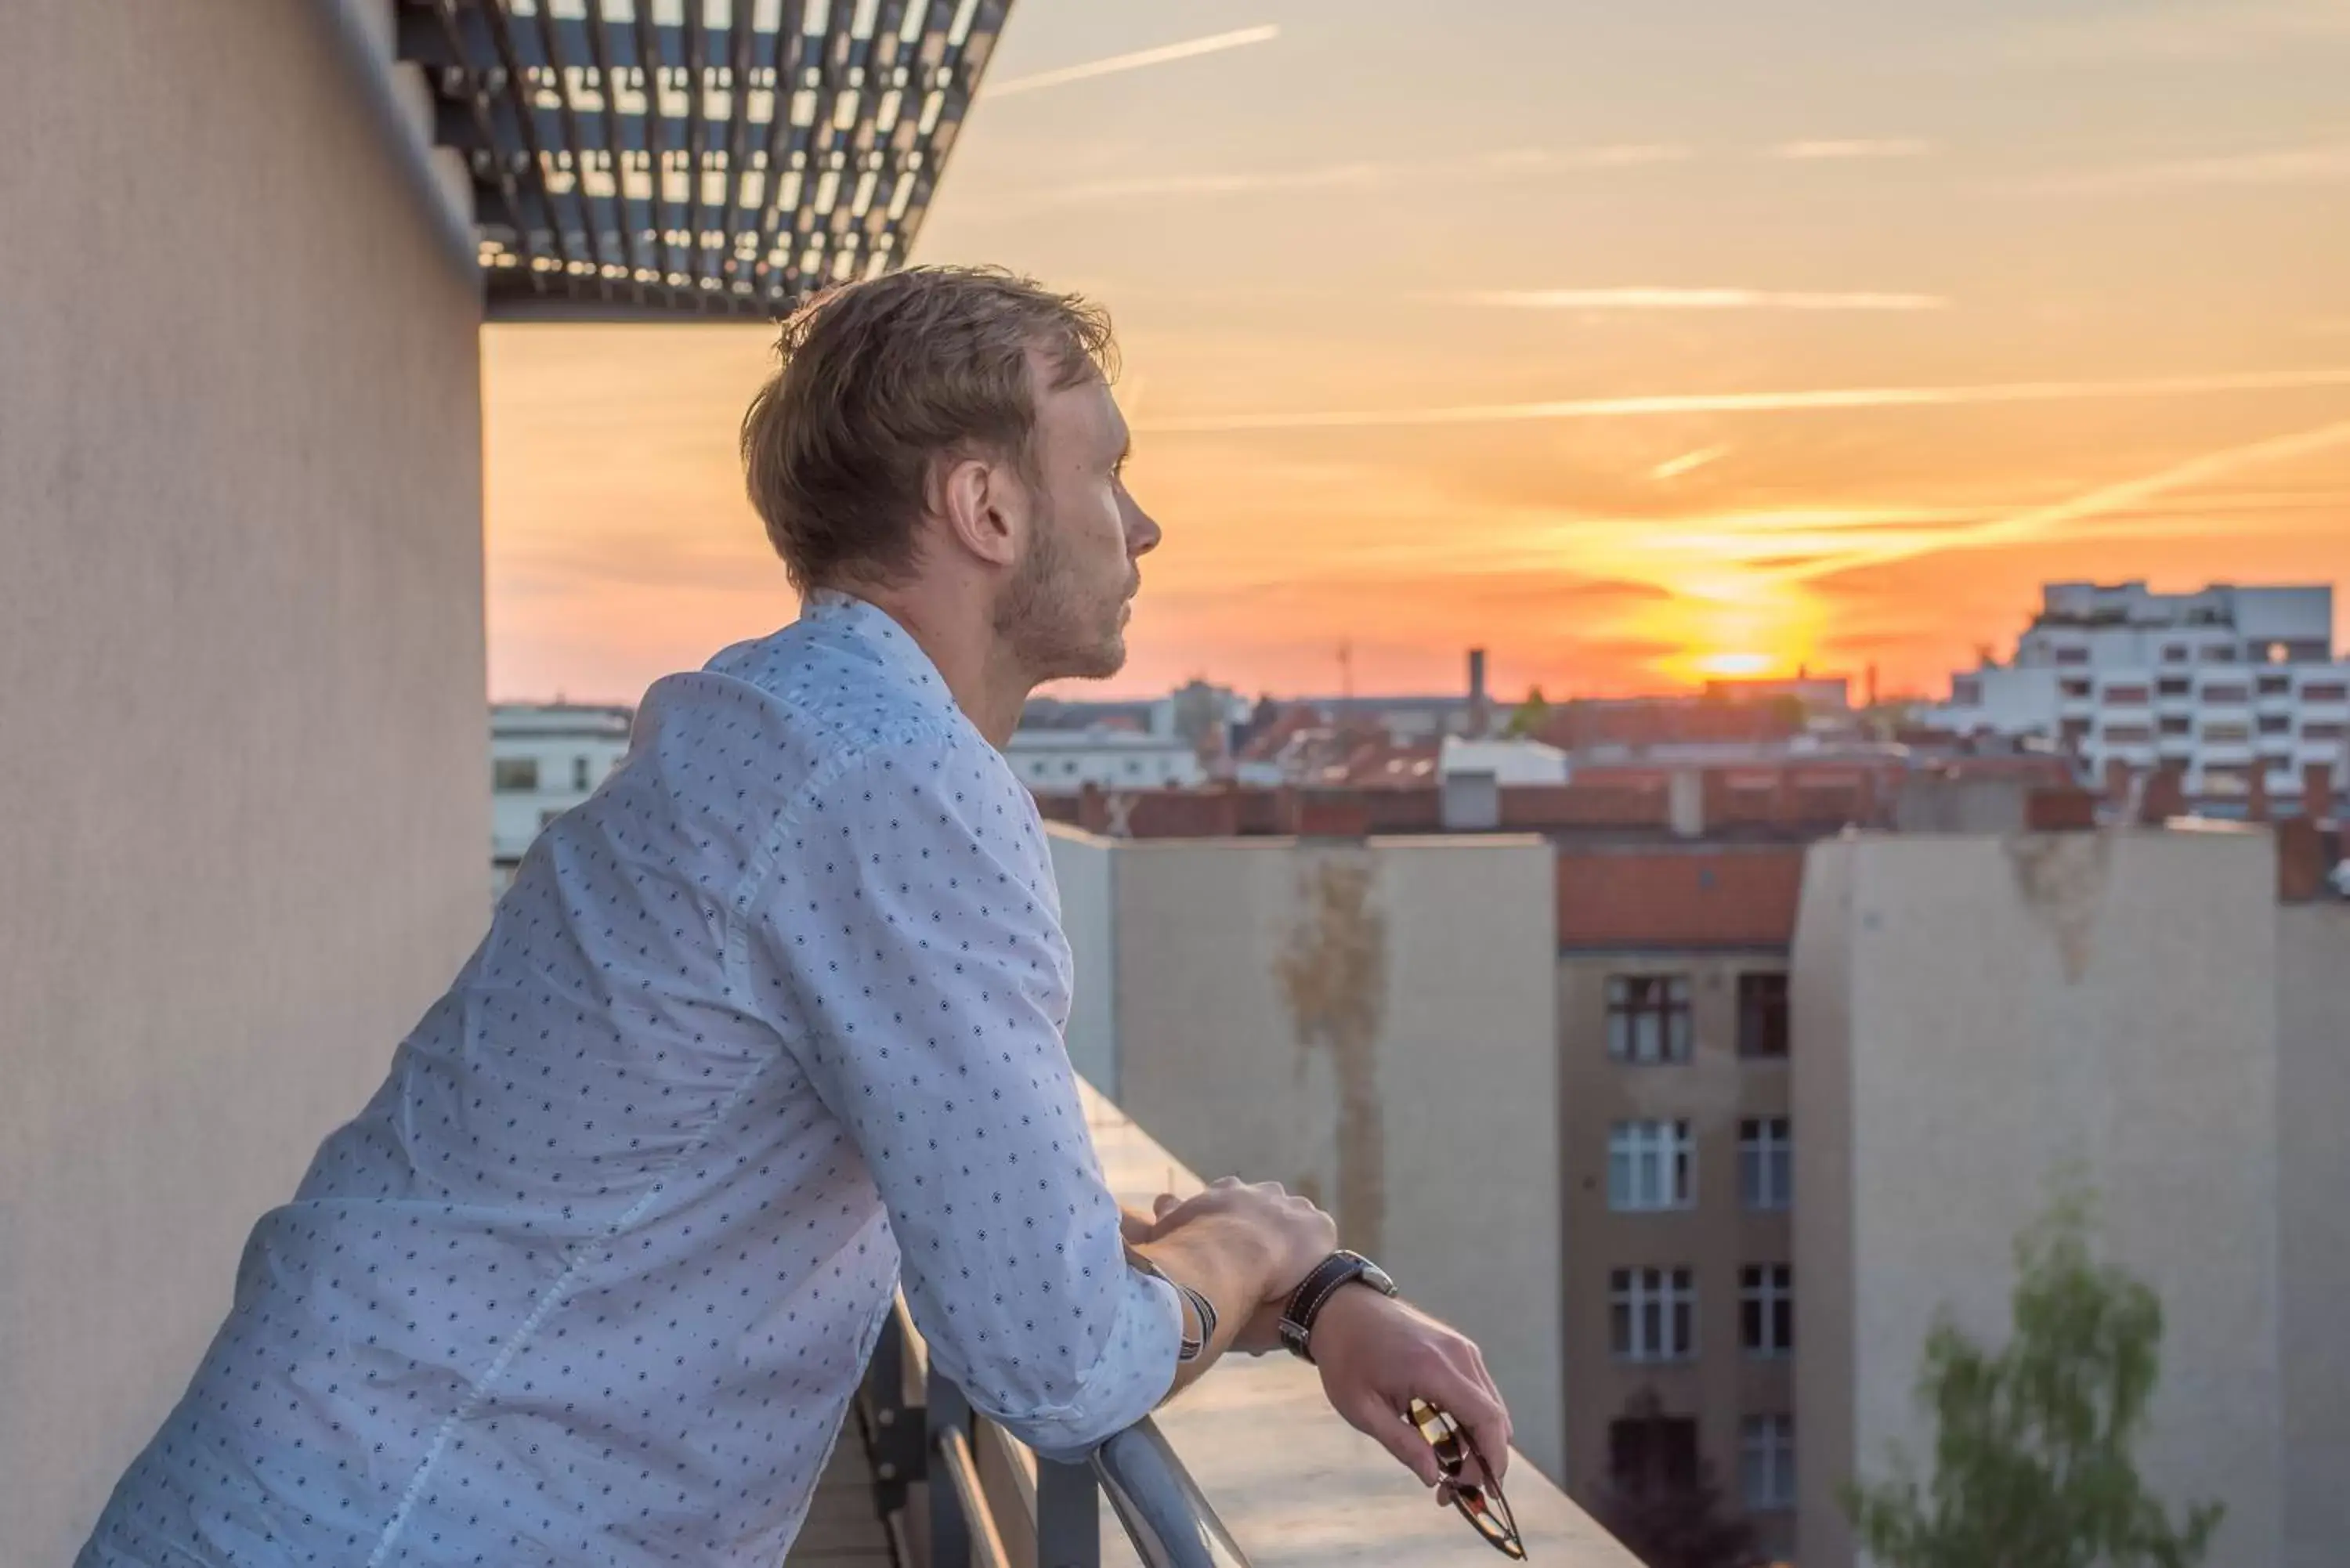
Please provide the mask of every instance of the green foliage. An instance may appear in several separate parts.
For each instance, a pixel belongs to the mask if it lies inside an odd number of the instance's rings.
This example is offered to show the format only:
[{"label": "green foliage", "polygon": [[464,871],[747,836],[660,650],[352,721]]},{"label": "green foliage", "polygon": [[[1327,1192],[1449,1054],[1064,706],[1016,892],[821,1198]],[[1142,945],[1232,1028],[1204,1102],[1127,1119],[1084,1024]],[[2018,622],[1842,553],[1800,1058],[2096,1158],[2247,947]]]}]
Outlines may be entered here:
[{"label": "green foliage", "polygon": [[1507,738],[1529,737],[1538,733],[1549,719],[1551,709],[1539,686],[1529,687],[1527,697],[1512,713],[1503,732]]},{"label": "green foliage", "polygon": [[2223,1511],[2218,1503],[2191,1507],[2179,1524],[2141,1486],[2134,1458],[2158,1378],[2162,1317],[2158,1297],[2142,1282],[2091,1254],[2088,1196],[2068,1183],[2045,1215],[2017,1240],[2012,1336],[2002,1350],[1986,1351],[1945,1319],[1928,1336],[1917,1397],[1936,1421],[1933,1473],[1927,1480],[1897,1448],[1887,1480],[1846,1487],[1842,1498],[1860,1542],[1883,1568],[2192,1568],[2201,1563]]}]

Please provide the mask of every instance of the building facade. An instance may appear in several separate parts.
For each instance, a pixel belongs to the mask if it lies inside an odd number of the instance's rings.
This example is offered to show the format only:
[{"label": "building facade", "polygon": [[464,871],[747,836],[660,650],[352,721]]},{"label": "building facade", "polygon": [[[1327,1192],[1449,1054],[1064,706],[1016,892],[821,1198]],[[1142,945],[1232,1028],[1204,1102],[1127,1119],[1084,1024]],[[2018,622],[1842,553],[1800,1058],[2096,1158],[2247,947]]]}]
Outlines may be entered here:
[{"label": "building facade", "polygon": [[1953,675],[1950,702],[1929,711],[1926,722],[1955,732],[2046,736],[2099,773],[2115,764],[2146,774],[2166,766],[2181,768],[2189,794],[2209,801],[2246,801],[2257,792],[2272,801],[2299,796],[2305,768],[2322,763],[2341,779],[2350,753],[2350,665],[2333,655],[2333,592],[2329,587],[2209,587],[2190,594],[2159,595],[2135,582],[2116,586],[2052,584],[2011,661]]},{"label": "building facade", "polygon": [[1703,1476],[1718,1486],[1724,1507],[1748,1519],[1759,1550],[1787,1556],[1794,1547],[1793,1179],[1788,962],[1802,846],[1697,843],[1560,846],[1558,981],[1568,1490],[1602,1516],[1612,1493],[1687,1497]]},{"label": "building facade", "polygon": [[554,704],[497,704],[491,711],[492,857],[494,891],[503,892],[532,840],[556,817],[586,800],[626,755],[633,711],[623,707]]},{"label": "building facade", "polygon": [[1930,1430],[1912,1395],[1925,1334],[1939,1314],[1992,1345],[2007,1337],[2013,1243],[2064,1182],[2086,1181],[2094,1195],[2097,1245],[2156,1291],[2164,1312],[2160,1374],[2140,1465],[2148,1489],[2172,1507],[2216,1500],[2228,1511],[2210,1560],[2242,1568],[2339,1561],[2341,1469],[2316,1472],[2341,1453],[2345,1344],[2334,1218],[2341,1159],[2314,1127],[2320,1096],[2340,1093],[2338,978],[2307,990],[2315,970],[2350,963],[2350,926],[2280,904],[2277,842],[2267,828],[1848,837],[1811,848],[1794,950],[1792,1114],[1796,1122],[1794,1250],[1807,1339],[1796,1376],[1801,1545],[1804,1568],[1848,1568],[1857,1559],[1835,1488],[1845,1476],[1882,1473],[1892,1445],[1930,1454]]},{"label": "building facade", "polygon": [[1193,745],[1178,735],[1103,728],[1076,730],[1025,728],[1015,731],[1003,751],[1016,775],[1032,790],[1041,793],[1076,793],[1089,784],[1102,789],[1132,790],[1196,785],[1206,782],[1207,774]]}]

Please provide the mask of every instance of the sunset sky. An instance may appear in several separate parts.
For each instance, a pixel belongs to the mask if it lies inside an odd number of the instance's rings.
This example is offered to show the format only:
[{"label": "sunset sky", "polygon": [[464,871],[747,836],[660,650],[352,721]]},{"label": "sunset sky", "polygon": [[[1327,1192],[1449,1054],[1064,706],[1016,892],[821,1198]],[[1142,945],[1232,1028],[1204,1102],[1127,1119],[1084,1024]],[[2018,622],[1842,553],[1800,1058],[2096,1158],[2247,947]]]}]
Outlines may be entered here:
[{"label": "sunset sky", "polygon": [[[2350,581],[2350,0],[1911,0],[1908,2],[1474,0],[1442,7],[1388,0],[1020,0],[917,247],[920,261],[998,261],[1098,296],[1119,323],[1135,493],[1163,524],[1115,693],[1156,693],[1197,674],[1251,691],[1334,692],[1347,643],[1357,691],[1453,690],[1466,647],[1489,647],[1497,691],[1587,696],[1684,686],[1711,672],[1879,670],[1884,689],[1936,692],[1981,642],[2007,649],[2046,578]],[[768,360],[764,327],[495,327],[485,333],[491,681],[496,698],[633,701],[650,680],[790,618],[796,607],[741,493],[733,430]]]}]

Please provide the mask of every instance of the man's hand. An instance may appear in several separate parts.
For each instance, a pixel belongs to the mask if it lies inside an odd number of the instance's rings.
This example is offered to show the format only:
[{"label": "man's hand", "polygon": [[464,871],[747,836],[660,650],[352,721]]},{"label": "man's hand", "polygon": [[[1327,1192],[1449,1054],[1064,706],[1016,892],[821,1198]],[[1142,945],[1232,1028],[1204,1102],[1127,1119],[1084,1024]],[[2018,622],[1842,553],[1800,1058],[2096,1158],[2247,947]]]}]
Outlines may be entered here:
[{"label": "man's hand", "polygon": [[1241,1227],[1263,1246],[1265,1283],[1260,1300],[1284,1300],[1337,1245],[1336,1221],[1306,1198],[1290,1193],[1278,1183],[1246,1183],[1226,1176],[1185,1200],[1162,1193],[1155,1201],[1155,1218],[1149,1234],[1139,1240],[1128,1234],[1129,1245],[1163,1241],[1187,1226]]},{"label": "man's hand", "polygon": [[1439,1502],[1450,1501],[1434,1452],[1407,1417],[1410,1400],[1416,1397],[1448,1413],[1468,1432],[1478,1451],[1494,1468],[1492,1477],[1480,1476],[1473,1458],[1462,1473],[1465,1481],[1500,1480],[1508,1467],[1512,1428],[1506,1408],[1474,1342],[1399,1300],[1390,1300],[1366,1286],[1344,1286],[1324,1307],[1313,1326],[1311,1348],[1331,1406],[1348,1422],[1377,1439],[1428,1485],[1440,1488]]}]

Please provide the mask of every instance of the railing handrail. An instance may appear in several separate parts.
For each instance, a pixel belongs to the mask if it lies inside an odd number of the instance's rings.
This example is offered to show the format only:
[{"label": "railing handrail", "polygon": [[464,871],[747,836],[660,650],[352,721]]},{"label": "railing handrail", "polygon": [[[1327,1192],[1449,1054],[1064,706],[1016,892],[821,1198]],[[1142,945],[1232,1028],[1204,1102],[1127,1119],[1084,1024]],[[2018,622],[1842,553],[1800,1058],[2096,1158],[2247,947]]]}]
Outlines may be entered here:
[{"label": "railing handrail", "polygon": [[[872,1357],[865,1389],[873,1457],[885,1515],[902,1508],[906,1485],[920,1479],[930,1485],[930,1568],[1029,1568],[1005,1549],[1005,1532],[988,1501],[975,1439],[982,1423],[958,1387],[931,1368],[925,1347],[901,1297],[894,1303]],[[1034,1514],[1015,1534],[1035,1543],[1035,1568],[1099,1568],[1099,1496],[1104,1493],[1145,1568],[1250,1568],[1249,1561],[1154,1421],[1148,1417],[1102,1443],[1085,1466],[1065,1466],[1043,1459],[1020,1445],[1017,1451],[1035,1464]],[[910,1387],[921,1390],[919,1405],[910,1399]]]}]

